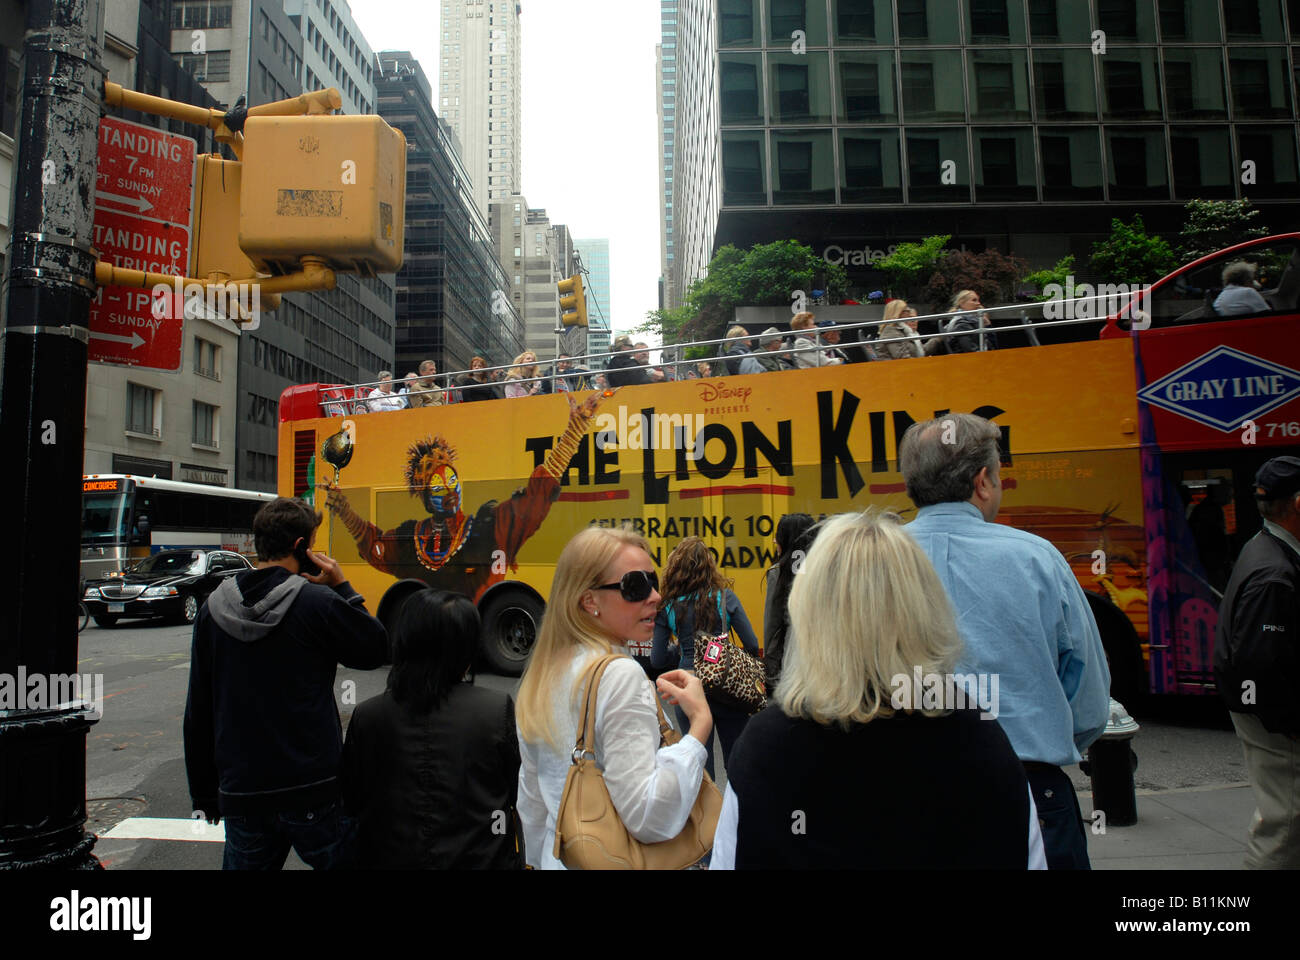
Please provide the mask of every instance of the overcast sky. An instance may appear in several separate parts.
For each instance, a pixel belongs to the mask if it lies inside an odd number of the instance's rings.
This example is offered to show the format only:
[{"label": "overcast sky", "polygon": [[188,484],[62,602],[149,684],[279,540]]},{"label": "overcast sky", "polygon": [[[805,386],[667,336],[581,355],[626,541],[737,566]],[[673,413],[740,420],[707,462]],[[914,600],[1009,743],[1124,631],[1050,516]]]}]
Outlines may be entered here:
[{"label": "overcast sky", "polygon": [[[522,192],[531,206],[545,208],[552,222],[566,224],[575,238],[609,238],[611,254],[611,318],[615,329],[629,329],[640,323],[647,311],[658,307],[659,248],[658,137],[655,47],[660,38],[660,0],[521,0],[523,64],[522,89]],[[351,0],[352,15],[373,50],[411,50],[438,93],[439,4],[392,0]]]}]

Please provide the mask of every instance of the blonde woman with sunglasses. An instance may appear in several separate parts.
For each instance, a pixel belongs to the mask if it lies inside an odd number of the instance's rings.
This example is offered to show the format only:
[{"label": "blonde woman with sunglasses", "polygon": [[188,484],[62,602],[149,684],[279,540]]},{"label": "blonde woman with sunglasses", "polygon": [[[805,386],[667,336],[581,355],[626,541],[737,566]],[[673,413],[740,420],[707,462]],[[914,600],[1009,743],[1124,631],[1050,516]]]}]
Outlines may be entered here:
[{"label": "blonde woman with sunglasses", "polygon": [[[528,865],[536,869],[564,869],[553,855],[556,821],[572,757],[585,690],[584,675],[595,659],[611,654],[628,654],[628,642],[646,643],[652,638],[659,601],[658,579],[644,539],[629,531],[590,527],[573,538],[560,555],[537,645],[520,685],[516,713],[521,758],[518,799]],[[685,826],[700,789],[706,757],[704,743],[712,734],[712,719],[699,679],[680,669],[662,675],[654,686],[631,655],[610,663],[599,684],[596,707],[594,754],[615,808],[628,832],[641,843],[663,842],[677,836]],[[690,733],[675,744],[661,748],[655,687],[662,698],[681,707],[690,721]]]}]

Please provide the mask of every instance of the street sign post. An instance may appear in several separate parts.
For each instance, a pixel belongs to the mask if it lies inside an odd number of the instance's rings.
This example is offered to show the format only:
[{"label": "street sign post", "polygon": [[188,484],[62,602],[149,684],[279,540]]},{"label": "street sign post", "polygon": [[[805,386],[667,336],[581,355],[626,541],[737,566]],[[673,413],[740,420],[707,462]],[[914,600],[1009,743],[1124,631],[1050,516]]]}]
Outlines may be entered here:
[{"label": "street sign post", "polygon": [[[95,195],[94,246],[102,259],[114,266],[185,277],[189,266],[196,140],[111,117],[100,120],[98,148],[98,175]],[[150,290],[100,286],[91,305],[89,359],[98,362],[176,371],[182,367],[183,318],[181,312],[170,308],[171,301],[155,304]]]}]

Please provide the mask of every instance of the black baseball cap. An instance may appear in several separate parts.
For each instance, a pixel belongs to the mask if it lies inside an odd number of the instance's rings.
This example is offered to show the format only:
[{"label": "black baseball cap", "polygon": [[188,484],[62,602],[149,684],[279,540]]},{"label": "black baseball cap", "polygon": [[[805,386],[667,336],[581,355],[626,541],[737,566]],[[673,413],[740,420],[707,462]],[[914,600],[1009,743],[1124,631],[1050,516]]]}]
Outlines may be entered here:
[{"label": "black baseball cap", "polygon": [[1275,458],[1265,463],[1257,473],[1254,481],[1256,498],[1263,500],[1278,500],[1300,493],[1300,458],[1288,456]]}]

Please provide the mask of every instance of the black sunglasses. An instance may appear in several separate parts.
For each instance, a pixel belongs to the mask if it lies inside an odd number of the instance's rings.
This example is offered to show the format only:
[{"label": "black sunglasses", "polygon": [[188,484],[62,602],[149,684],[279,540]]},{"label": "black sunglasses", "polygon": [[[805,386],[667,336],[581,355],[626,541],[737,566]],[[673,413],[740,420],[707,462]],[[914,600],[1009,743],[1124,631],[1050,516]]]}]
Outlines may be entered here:
[{"label": "black sunglasses", "polygon": [[634,570],[624,575],[619,582],[593,587],[596,590],[619,590],[623,599],[629,602],[643,602],[650,596],[652,592],[657,591],[659,584],[657,572],[651,571]]}]

